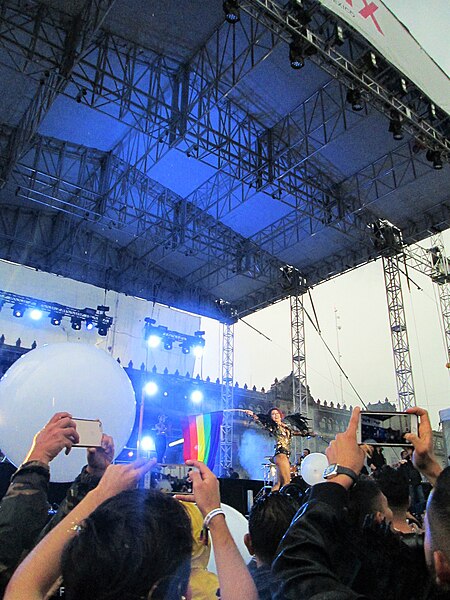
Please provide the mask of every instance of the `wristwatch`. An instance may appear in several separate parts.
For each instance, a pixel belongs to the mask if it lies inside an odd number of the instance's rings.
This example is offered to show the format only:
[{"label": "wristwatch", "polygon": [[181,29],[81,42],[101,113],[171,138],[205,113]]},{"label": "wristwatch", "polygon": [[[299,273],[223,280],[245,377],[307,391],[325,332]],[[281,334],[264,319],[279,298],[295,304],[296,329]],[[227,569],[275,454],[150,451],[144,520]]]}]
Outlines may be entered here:
[{"label": "wristwatch", "polygon": [[346,475],[352,479],[355,484],[358,478],[357,473],[350,469],[346,467],[341,466],[337,464],[331,464],[324,470],[323,477],[325,479],[331,479],[341,474]]}]

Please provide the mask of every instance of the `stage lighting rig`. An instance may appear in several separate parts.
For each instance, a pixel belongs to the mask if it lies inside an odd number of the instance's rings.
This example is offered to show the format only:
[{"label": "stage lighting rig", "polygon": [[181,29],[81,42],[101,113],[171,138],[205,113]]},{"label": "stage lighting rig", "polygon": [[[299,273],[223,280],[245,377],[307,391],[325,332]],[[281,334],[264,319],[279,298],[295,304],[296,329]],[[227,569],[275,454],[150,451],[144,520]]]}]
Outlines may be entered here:
[{"label": "stage lighting rig", "polygon": [[173,344],[177,343],[183,354],[188,354],[192,351],[196,357],[202,357],[205,345],[205,341],[203,337],[205,333],[204,331],[196,331],[193,336],[168,329],[166,326],[157,325],[155,320],[146,316],[144,328],[144,338],[148,346],[155,349],[162,345],[164,349],[169,351],[173,349]]},{"label": "stage lighting rig", "polygon": [[21,295],[6,291],[0,290],[0,307],[6,304],[11,305],[14,316],[18,318],[23,317],[26,313],[31,319],[40,320],[43,314],[47,314],[50,320],[51,325],[56,326],[61,326],[65,318],[70,319],[71,327],[76,331],[80,330],[83,322],[85,322],[87,331],[96,327],[100,336],[106,336],[113,322],[113,318],[106,315],[110,307],[99,305],[96,309],[87,307],[80,309],[56,303]]}]

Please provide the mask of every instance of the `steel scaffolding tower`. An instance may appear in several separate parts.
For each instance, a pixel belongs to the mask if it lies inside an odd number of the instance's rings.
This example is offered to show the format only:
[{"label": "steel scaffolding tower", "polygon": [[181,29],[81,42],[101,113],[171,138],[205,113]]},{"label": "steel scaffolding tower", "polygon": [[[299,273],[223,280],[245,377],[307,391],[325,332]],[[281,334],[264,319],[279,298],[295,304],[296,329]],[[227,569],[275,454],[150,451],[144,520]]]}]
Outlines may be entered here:
[{"label": "steel scaffolding tower", "polygon": [[221,390],[221,408],[224,412],[221,429],[220,448],[220,455],[219,476],[227,472],[232,465],[232,456],[233,424],[234,414],[228,411],[233,408],[233,391],[234,369],[234,324],[226,323],[222,323],[222,367]]},{"label": "steel scaffolding tower", "polygon": [[305,338],[304,318],[303,295],[301,294],[290,296],[291,331],[292,339],[292,359],[293,381],[293,412],[296,413],[300,412],[309,417],[309,404],[306,369]]},{"label": "steel scaffolding tower", "polygon": [[[303,294],[299,293],[290,297],[291,332],[292,346],[292,375],[293,397],[293,413],[301,413],[309,418],[309,390],[307,385],[306,364],[305,339]],[[294,456],[296,457],[298,453],[298,438],[294,438]],[[301,448],[303,448],[301,440]]]},{"label": "steel scaffolding tower", "polygon": [[432,236],[431,241],[431,247],[429,251],[433,271],[431,275],[432,280],[436,283],[438,287],[440,306],[443,324],[447,354],[447,361],[450,362],[450,271],[449,261],[446,255],[442,234],[439,233]]},{"label": "steel scaffolding tower", "polygon": [[383,267],[390,325],[398,396],[398,402],[400,410],[404,410],[416,404],[414,390],[413,378],[406,323],[399,265],[400,256],[396,255],[383,257]]}]

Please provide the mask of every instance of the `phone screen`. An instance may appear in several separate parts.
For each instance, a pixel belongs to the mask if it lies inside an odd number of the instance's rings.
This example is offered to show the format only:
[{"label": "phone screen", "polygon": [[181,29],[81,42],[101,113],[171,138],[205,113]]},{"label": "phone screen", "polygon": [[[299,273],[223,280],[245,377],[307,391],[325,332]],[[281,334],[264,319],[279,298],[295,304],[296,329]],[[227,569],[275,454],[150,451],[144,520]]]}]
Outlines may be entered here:
[{"label": "phone screen", "polygon": [[84,447],[101,447],[102,433],[102,423],[98,420],[81,419],[73,418],[76,424],[77,433],[79,434],[79,443],[73,446]]},{"label": "phone screen", "polygon": [[412,416],[417,421],[416,415],[401,413],[390,413],[361,412],[361,443],[383,445],[396,445],[403,446],[411,444],[404,439],[404,433],[417,432],[417,426],[412,428]]}]

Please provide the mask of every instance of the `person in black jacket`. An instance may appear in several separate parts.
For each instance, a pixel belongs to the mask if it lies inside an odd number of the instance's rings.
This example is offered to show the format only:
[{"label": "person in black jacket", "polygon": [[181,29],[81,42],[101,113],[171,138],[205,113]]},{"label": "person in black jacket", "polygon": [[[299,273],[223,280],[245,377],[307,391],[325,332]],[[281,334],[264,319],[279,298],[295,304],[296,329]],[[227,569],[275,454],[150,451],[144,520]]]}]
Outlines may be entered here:
[{"label": "person in black jacket", "polygon": [[69,489],[56,514],[50,520],[48,497],[48,487],[50,476],[50,463],[64,448],[67,454],[79,440],[76,425],[69,413],[61,412],[55,414],[43,428],[35,435],[30,449],[22,464],[12,477],[10,486],[0,504],[0,598],[3,597],[4,590],[12,574],[19,563],[28,552],[83,499],[86,494],[97,486],[108,465],[112,462],[114,454],[114,443],[110,436],[103,434],[101,448],[88,448],[87,453],[87,463]]},{"label": "person in black jacket", "polygon": [[73,445],[79,441],[75,423],[69,413],[61,412],[55,414],[49,421],[42,430],[35,435],[30,449],[22,464],[12,477],[10,486],[0,504],[0,589],[2,595],[10,577],[23,555],[33,547],[42,529],[48,521],[48,501],[49,463],[65,448],[67,454]]},{"label": "person in black jacket", "polygon": [[[348,494],[364,463],[364,453],[356,443],[356,433],[360,410],[356,408],[353,412],[347,431],[338,435],[326,451],[330,464],[328,481],[314,486],[308,501],[297,514],[281,543],[272,568],[274,579],[271,596],[275,600],[295,599],[310,600],[359,600],[376,597],[406,599],[435,597],[419,573],[419,584],[415,593],[415,566],[391,557],[408,556],[408,547],[398,546],[401,542],[400,536],[395,536],[389,526],[378,523],[377,528],[385,528],[386,536],[373,553],[388,559],[377,563],[383,568],[374,573],[370,584],[363,588],[361,584],[361,572],[369,573],[363,549],[359,543],[361,536],[355,536],[355,530],[348,528],[347,519]],[[429,546],[428,558],[430,566],[436,571],[436,581],[442,588],[443,582],[450,583],[449,550],[437,533],[440,529],[437,524],[450,520],[447,516],[442,518],[445,494],[441,491],[437,497],[439,510],[432,510],[428,535],[425,539],[425,547]],[[422,408],[409,409],[421,417],[419,436],[408,434],[415,447],[415,461],[432,483],[436,480],[441,470],[432,453],[432,433],[427,413]],[[450,532],[450,523],[446,524],[445,532]],[[450,481],[447,485],[447,499],[450,492]]]}]

